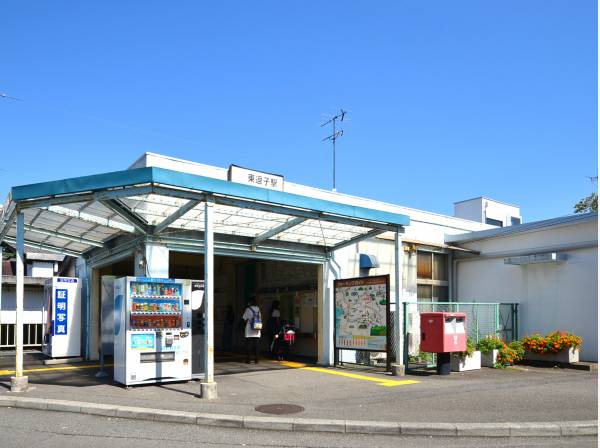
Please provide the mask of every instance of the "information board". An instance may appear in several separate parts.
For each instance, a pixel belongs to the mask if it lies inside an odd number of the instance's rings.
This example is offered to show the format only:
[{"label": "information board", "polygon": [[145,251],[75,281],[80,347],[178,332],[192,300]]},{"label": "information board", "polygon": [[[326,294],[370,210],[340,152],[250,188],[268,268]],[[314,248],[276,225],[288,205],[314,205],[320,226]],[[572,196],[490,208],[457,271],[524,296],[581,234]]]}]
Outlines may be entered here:
[{"label": "information board", "polygon": [[336,280],[334,282],[335,308],[335,349],[355,350],[387,351],[387,346],[389,307],[389,275],[364,277]]}]

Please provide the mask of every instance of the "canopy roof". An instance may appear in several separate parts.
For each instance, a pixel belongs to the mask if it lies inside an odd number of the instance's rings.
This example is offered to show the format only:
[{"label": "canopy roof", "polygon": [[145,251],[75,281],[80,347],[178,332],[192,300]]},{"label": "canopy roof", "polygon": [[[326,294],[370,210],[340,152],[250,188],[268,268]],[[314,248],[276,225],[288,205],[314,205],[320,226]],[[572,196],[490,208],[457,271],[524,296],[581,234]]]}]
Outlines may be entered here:
[{"label": "canopy roof", "polygon": [[204,232],[204,205],[206,201],[214,202],[214,231],[216,235],[239,237],[250,247],[254,248],[279,241],[322,248],[325,253],[386,231],[398,231],[410,223],[409,216],[252,186],[156,167],[148,167],[13,187],[3,210],[0,222],[0,240],[14,245],[16,238],[15,218],[17,211],[24,211],[25,246],[79,257],[96,248],[103,248],[119,235],[152,236],[157,238],[179,236],[188,238],[196,232]]}]

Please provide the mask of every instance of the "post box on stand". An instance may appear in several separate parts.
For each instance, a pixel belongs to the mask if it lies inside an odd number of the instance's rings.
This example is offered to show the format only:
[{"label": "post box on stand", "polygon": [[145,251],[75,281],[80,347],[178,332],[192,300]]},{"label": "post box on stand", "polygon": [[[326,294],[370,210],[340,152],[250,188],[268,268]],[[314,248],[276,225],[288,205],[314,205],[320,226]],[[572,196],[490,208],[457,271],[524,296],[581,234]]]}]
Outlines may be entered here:
[{"label": "post box on stand", "polygon": [[421,341],[420,346],[420,351],[435,353],[437,354],[437,372],[441,375],[448,375],[450,372],[450,353],[466,351],[467,336],[466,325],[466,313],[442,312],[427,312],[420,314]]}]

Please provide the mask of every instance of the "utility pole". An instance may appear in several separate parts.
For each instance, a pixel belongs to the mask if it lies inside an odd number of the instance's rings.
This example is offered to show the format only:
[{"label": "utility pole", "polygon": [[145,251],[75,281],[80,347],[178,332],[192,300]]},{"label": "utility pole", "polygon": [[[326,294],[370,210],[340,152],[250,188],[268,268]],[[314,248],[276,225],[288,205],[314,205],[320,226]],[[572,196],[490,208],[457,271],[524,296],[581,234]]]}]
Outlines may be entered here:
[{"label": "utility pole", "polygon": [[331,140],[333,149],[333,186],[332,191],[336,192],[336,142],[337,138],[343,136],[344,131],[341,129],[336,131],[336,121],[338,120],[343,121],[345,116],[347,112],[340,108],[340,113],[330,119],[322,124],[321,123],[321,127],[325,126],[330,123],[332,123],[333,133],[327,137],[326,137],[321,141]]}]

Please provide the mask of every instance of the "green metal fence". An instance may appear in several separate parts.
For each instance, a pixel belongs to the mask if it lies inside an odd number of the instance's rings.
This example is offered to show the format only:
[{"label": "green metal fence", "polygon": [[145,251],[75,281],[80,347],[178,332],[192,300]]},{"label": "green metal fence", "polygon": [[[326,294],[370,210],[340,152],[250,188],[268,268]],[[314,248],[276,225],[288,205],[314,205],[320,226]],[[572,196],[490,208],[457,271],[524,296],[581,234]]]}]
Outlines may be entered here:
[{"label": "green metal fence", "polygon": [[417,302],[404,302],[404,363],[407,367],[411,364],[419,364],[432,365],[436,358],[430,354],[422,354],[419,349],[421,334],[420,329],[420,313],[427,312],[462,312],[466,314],[467,330],[468,336],[477,342],[484,337],[490,335],[499,336],[508,342],[518,339],[518,304],[514,303],[440,302]]}]

